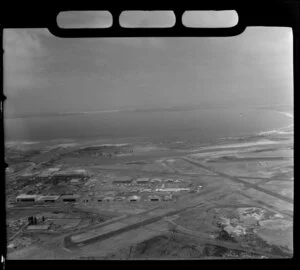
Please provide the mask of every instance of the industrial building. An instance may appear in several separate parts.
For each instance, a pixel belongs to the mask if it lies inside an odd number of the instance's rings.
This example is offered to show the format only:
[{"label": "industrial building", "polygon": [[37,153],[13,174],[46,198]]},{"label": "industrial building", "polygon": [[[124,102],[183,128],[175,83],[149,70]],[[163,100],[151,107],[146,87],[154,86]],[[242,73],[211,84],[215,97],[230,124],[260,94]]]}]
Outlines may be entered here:
[{"label": "industrial building", "polygon": [[145,184],[149,182],[149,178],[138,178],[137,180],[136,178],[136,183],[139,184]]},{"label": "industrial building", "polygon": [[104,197],[103,200],[105,202],[109,202],[114,201],[114,197]]},{"label": "industrial building", "polygon": [[171,201],[173,198],[172,194],[167,194],[169,195],[165,195],[163,198],[163,201]]},{"label": "industrial building", "polygon": [[53,171],[45,170],[41,172],[37,177],[37,178],[42,180],[43,179],[50,177],[53,173]]},{"label": "industrial building", "polygon": [[149,181],[152,183],[162,182],[163,181],[159,178],[154,178]]},{"label": "industrial building", "polygon": [[44,203],[49,202],[56,202],[59,198],[61,196],[57,195],[47,195],[45,196],[40,196],[37,201],[42,202],[46,202]]},{"label": "industrial building", "polygon": [[161,199],[159,196],[155,195],[151,195],[148,197],[149,201],[160,201]]},{"label": "industrial building", "polygon": [[38,200],[39,196],[40,195],[32,195],[22,194],[16,197],[16,202],[36,202]]},{"label": "industrial building", "polygon": [[140,192],[151,192],[153,190],[146,188],[142,188],[144,189],[140,189]]},{"label": "industrial building", "polygon": [[87,203],[91,200],[87,197],[84,197],[84,199],[83,197],[81,201],[86,204]]},{"label": "industrial building", "polygon": [[158,188],[160,189],[156,189],[156,191],[161,192],[175,192],[184,191],[188,191],[191,189],[189,188]]},{"label": "industrial building", "polygon": [[119,177],[114,180],[113,181],[114,184],[128,184],[132,183],[133,179],[130,177],[125,176],[123,177]]},{"label": "industrial building", "polygon": [[73,184],[77,184],[81,181],[80,180],[79,178],[74,178],[70,180],[70,183]]},{"label": "industrial building", "polygon": [[23,173],[23,174],[18,176],[17,179],[19,180],[31,178],[35,177],[38,173],[39,172],[33,172],[35,173],[31,172],[25,172],[27,173]]},{"label": "industrial building", "polygon": [[129,202],[135,202],[140,201],[140,196],[134,195],[132,197],[131,195],[128,199]]},{"label": "industrial building", "polygon": [[27,228],[27,230],[34,231],[41,231],[48,230],[50,226],[51,225],[45,224],[41,225],[29,225]]},{"label": "industrial building", "polygon": [[73,195],[62,195],[60,198],[61,201],[64,202],[78,202],[80,196],[75,194]]},{"label": "industrial building", "polygon": [[75,172],[79,174],[85,174],[83,175],[87,174],[87,171],[84,169],[76,169]]},{"label": "industrial building", "polygon": [[51,172],[56,172],[60,170],[60,168],[54,167],[53,168],[49,168],[48,171]]},{"label": "industrial building", "polygon": [[59,181],[60,180],[64,181],[74,179],[81,179],[85,177],[86,175],[86,171],[84,170],[66,170],[64,171],[59,171],[52,174],[52,179]]},{"label": "industrial building", "polygon": [[126,199],[126,197],[118,196],[114,199],[117,201],[122,201]]},{"label": "industrial building", "polygon": [[114,191],[109,191],[105,193],[104,196],[110,197],[115,195],[116,192]]},{"label": "industrial building", "polygon": [[100,202],[102,202],[104,198],[103,196],[99,196],[95,198],[95,201]]},{"label": "industrial building", "polygon": [[164,189],[165,188],[179,188],[184,187],[182,185],[177,183],[171,182],[170,181],[163,184]]}]

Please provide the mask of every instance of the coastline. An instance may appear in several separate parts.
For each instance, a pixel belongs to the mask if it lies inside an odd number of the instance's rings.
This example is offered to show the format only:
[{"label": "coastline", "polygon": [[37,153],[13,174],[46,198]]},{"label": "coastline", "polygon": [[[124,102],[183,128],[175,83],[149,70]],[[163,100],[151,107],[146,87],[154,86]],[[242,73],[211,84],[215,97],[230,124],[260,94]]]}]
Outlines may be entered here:
[{"label": "coastline", "polygon": [[[293,131],[285,131],[285,129],[292,128],[294,126],[293,122],[292,124],[287,126],[272,130],[259,132],[258,134],[260,135],[277,134],[293,134]],[[294,119],[294,117],[293,113],[280,111],[274,111],[286,116],[291,119]]]},{"label": "coastline", "polygon": [[[234,136],[217,138],[215,142],[217,147],[219,147],[218,142],[222,142],[223,145],[229,144],[231,145],[233,141],[238,140],[245,139],[253,137],[254,140],[255,136],[274,135],[286,135],[293,134],[293,130],[287,130],[292,128],[294,124],[293,123],[289,125],[270,130],[255,132]],[[74,138],[60,138],[62,139],[44,140],[17,140],[11,140],[5,141],[5,145],[9,147],[18,146],[27,146],[41,144],[56,144],[54,143],[60,144],[74,142],[80,142],[82,139]],[[294,119],[293,113],[285,111],[271,110],[274,112],[284,115],[290,119]],[[113,145],[114,143],[109,140],[108,144]],[[113,112],[111,111],[100,111],[103,112]],[[118,111],[113,111],[116,112]],[[253,143],[255,142],[250,142]]]}]

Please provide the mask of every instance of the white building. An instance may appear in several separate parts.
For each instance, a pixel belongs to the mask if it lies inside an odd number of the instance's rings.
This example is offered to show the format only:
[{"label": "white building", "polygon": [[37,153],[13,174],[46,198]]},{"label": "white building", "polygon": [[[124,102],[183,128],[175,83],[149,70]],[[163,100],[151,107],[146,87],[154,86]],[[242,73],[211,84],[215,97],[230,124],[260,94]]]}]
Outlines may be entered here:
[{"label": "white building", "polygon": [[56,202],[58,200],[60,196],[58,195],[47,195],[45,196],[40,196],[37,200],[37,201],[42,202]]},{"label": "white building", "polygon": [[49,168],[48,171],[51,172],[56,172],[60,170],[60,168],[59,168],[53,167],[55,168]]},{"label": "white building", "polygon": [[132,197],[131,195],[128,199],[128,201],[133,202],[140,201],[140,196],[134,195]]},{"label": "white building", "polygon": [[103,200],[105,202],[110,202],[114,201],[114,197],[104,197]]},{"label": "white building", "polygon": [[160,182],[162,182],[162,180],[158,178],[154,178],[150,180],[151,183]]},{"label": "white building", "polygon": [[32,195],[22,194],[16,197],[16,202],[36,202],[38,200],[39,196],[40,195]]},{"label": "white building", "polygon": [[124,176],[122,177],[118,177],[113,180],[113,183],[116,184],[131,184],[133,180],[132,177]]},{"label": "white building", "polygon": [[161,189],[156,189],[156,191],[161,192],[175,192],[184,191],[188,191],[191,189],[189,188],[165,188],[163,189],[159,188]]},{"label": "white building", "polygon": [[138,178],[137,180],[136,178],[136,183],[139,184],[144,184],[148,183],[149,179],[150,178]]},{"label": "white building", "polygon": [[33,231],[37,231],[42,230],[42,231],[44,230],[48,230],[50,226],[51,225],[45,224],[41,225],[29,225],[27,228],[27,230]]},{"label": "white building", "polygon": [[148,197],[149,201],[161,201],[161,198],[159,196],[155,195],[151,195]]},{"label": "white building", "polygon": [[75,172],[79,174],[85,174],[88,172],[84,169],[76,169]]},{"label": "white building", "polygon": [[80,197],[79,195],[75,194],[73,195],[62,195],[60,198],[61,201],[66,202],[78,202],[78,201]]},{"label": "white building", "polygon": [[78,178],[74,178],[70,180],[71,185],[72,184],[76,184],[79,183],[80,179]]},{"label": "white building", "polygon": [[169,195],[165,195],[163,198],[164,201],[171,201],[173,198],[172,194],[167,194]]}]

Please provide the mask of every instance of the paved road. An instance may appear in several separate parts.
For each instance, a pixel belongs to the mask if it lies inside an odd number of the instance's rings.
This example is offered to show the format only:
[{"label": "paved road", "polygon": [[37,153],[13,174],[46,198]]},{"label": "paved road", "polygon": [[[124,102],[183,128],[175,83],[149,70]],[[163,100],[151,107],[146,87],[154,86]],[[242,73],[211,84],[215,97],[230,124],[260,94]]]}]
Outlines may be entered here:
[{"label": "paved road", "polygon": [[286,197],[274,192],[267,190],[256,185],[245,181],[235,176],[231,176],[227,174],[223,173],[220,172],[215,169],[201,163],[190,158],[184,157],[183,159],[195,165],[208,170],[218,175],[231,180],[235,182],[241,183],[245,185],[247,187],[252,188],[265,193],[269,195],[277,198],[289,203],[293,203],[293,199]]},{"label": "paved road", "polygon": [[11,241],[22,232],[23,232],[23,231],[28,224],[26,223],[22,226],[21,227],[13,236],[12,236],[7,240],[10,241]]},{"label": "paved road", "polygon": [[[83,244],[87,244],[91,243],[95,241],[103,240],[128,231],[139,228],[139,227],[144,226],[148,224],[156,222],[163,218],[167,216],[171,216],[187,210],[192,207],[196,207],[197,205],[186,207],[182,206],[180,210],[172,211],[168,212],[162,215],[149,218],[146,218],[140,222],[137,222],[120,228],[115,230],[112,230],[104,234],[98,233],[100,234],[85,240],[84,240],[79,243]],[[259,187],[255,185],[244,181],[236,177],[232,176],[219,172],[216,170],[199,162],[193,160],[189,158],[182,158],[185,160],[195,165],[210,171],[222,177],[232,180],[236,182],[241,183],[248,187],[264,192],[269,195],[273,196],[288,202],[291,204],[292,200],[281,195],[264,189]],[[65,237],[65,246],[68,248],[73,248],[77,245],[71,242],[71,236]],[[228,243],[223,245],[224,247],[233,248],[233,245]],[[211,244],[215,244],[215,240],[207,239]],[[243,252],[244,251],[249,251],[249,249],[245,249],[241,248]],[[201,237],[205,237],[202,234]],[[263,255],[267,255],[264,252]],[[199,205],[203,203],[198,203]]]},{"label": "paved road", "polygon": [[[120,221],[124,223],[124,225],[117,229],[113,230],[113,229],[109,230],[105,233],[101,233],[101,231],[97,234],[92,235],[88,238],[78,242],[74,243],[71,239],[72,235],[65,237],[64,243],[66,248],[70,249],[78,247],[78,244],[88,244],[92,243],[96,241],[100,241],[117,235],[123,233],[127,232],[149,224],[154,223],[164,218],[164,217],[176,215],[180,213],[191,209],[197,207],[206,205],[207,206],[212,206],[212,203],[206,201],[202,193],[193,197],[189,200],[182,201],[182,203],[178,205],[178,202],[176,202],[172,205],[170,205],[169,209],[162,209],[161,207],[159,208],[166,211],[160,214],[154,212],[158,209],[156,208],[127,218],[129,221],[130,218],[139,216],[142,219],[138,222],[132,222],[126,223],[126,218],[125,218]],[[211,189],[210,193],[219,190],[217,189]],[[87,235],[90,230],[86,230]],[[99,226],[100,229],[102,226]]]},{"label": "paved road", "polygon": [[146,175],[150,175],[151,176],[154,174],[159,175],[163,175],[167,177],[189,176],[215,176],[215,175],[199,173],[187,173],[176,171],[178,172],[160,172],[152,171],[154,172],[143,170],[144,169],[126,168],[110,168],[102,166],[90,166],[89,168],[93,169],[98,169],[102,171],[110,171],[114,172],[115,171],[127,173],[129,172],[133,172],[135,173],[140,172]]}]

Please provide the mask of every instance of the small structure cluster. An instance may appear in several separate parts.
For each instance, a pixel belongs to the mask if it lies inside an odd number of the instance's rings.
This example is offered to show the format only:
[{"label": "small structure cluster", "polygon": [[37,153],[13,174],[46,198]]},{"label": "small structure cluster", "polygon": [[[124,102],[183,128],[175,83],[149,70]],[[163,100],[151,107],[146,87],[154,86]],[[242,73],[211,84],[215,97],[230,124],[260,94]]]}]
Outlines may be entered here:
[{"label": "small structure cluster", "polygon": [[[55,189],[48,190],[48,194],[27,194],[21,194],[16,197],[16,203],[32,203],[36,204],[55,203],[80,203],[86,206],[99,205],[99,203],[138,202],[154,202],[171,201],[176,198],[172,195],[175,193],[187,192],[192,190],[195,192],[199,192],[201,186],[191,186],[191,183],[181,178],[175,178],[141,177],[123,176],[107,175],[99,177],[95,176],[91,178],[79,178],[79,175],[86,175],[86,171],[82,169],[79,169],[71,171],[61,171],[56,168],[50,168],[45,175],[51,173],[51,179],[68,179],[70,192],[63,191],[55,193]],[[103,193],[101,186],[105,180],[105,186],[110,186],[110,188]],[[83,185],[82,186],[81,192],[77,193],[73,191],[79,191],[79,184]],[[60,180],[56,187],[62,185]],[[87,181],[81,181],[84,179]]]}]

